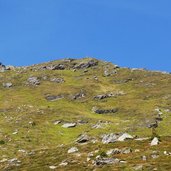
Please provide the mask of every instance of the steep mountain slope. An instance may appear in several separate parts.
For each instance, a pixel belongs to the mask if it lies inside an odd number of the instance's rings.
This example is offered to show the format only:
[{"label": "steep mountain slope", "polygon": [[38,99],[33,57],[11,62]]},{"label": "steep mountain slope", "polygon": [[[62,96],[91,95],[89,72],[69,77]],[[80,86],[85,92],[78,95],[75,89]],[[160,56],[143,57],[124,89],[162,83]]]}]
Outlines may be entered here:
[{"label": "steep mountain slope", "polygon": [[[132,170],[145,168],[147,170],[160,169],[165,170],[171,169],[171,165],[167,162],[171,159],[169,149],[171,153],[171,148],[169,145],[171,133],[171,75],[167,73],[156,72],[139,69],[120,68],[119,66],[106,62],[91,58],[84,58],[82,59],[64,59],[27,67],[1,67],[0,82],[0,140],[0,170],[7,170],[66,170],[83,170],[92,170],[96,168],[98,170]],[[111,132],[119,137],[126,133],[131,136],[130,140],[118,141],[111,143],[104,142],[105,136],[109,138]],[[120,152],[107,156],[107,150],[115,148],[122,149],[126,147],[129,148],[128,153]],[[155,136],[161,140],[160,144],[156,146],[150,146],[151,139]],[[75,141],[81,135],[87,136],[87,142],[83,144]],[[69,155],[66,151],[72,147],[77,147],[79,151]],[[119,162],[114,161],[113,164],[106,164],[103,160],[110,160],[118,158]],[[138,142],[137,138],[145,138]],[[96,156],[100,155],[100,159]]]}]

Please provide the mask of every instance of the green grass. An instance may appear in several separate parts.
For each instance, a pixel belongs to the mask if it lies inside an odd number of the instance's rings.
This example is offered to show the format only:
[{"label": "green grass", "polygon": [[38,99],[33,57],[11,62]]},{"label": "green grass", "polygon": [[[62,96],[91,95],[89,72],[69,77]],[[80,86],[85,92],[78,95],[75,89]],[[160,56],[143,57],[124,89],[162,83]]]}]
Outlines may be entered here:
[{"label": "green grass", "polygon": [[[7,71],[4,73],[0,73],[0,85],[4,82],[13,82],[13,87],[9,89],[0,86],[0,141],[5,142],[5,144],[1,143],[0,160],[4,158],[12,158],[17,157],[22,160],[22,166],[9,168],[9,170],[48,170],[48,166],[54,164],[58,165],[64,158],[73,158],[67,154],[67,148],[75,145],[75,141],[80,134],[85,132],[89,135],[96,138],[100,141],[100,136],[105,133],[127,132],[132,135],[136,135],[140,137],[150,137],[152,134],[151,129],[147,128],[147,124],[153,121],[157,114],[154,108],[161,108],[163,112],[163,119],[156,131],[163,141],[157,148],[160,152],[166,149],[170,150],[169,143],[171,132],[171,112],[164,112],[165,109],[170,109],[171,100],[171,76],[169,75],[147,71],[133,71],[125,68],[117,69],[117,73],[107,77],[103,76],[104,69],[107,65],[109,71],[113,71],[113,65],[109,63],[99,62],[98,66],[88,69],[88,72],[84,73],[84,70],[78,70],[74,72],[70,67],[75,62],[79,63],[90,60],[89,57],[68,63],[63,61],[54,61],[50,63],[37,65],[36,67],[30,67],[26,69],[16,69],[16,71]],[[142,149],[143,153],[149,155],[151,151],[151,147],[149,147],[149,142],[136,142],[132,141],[118,144],[103,145],[99,142],[96,144],[90,144],[79,147],[84,157],[79,158],[73,157],[79,163],[72,164],[64,168],[58,168],[58,170],[74,170],[79,166],[80,170],[92,170],[94,167],[90,162],[89,165],[85,162],[87,153],[99,148],[105,151],[109,148],[124,146],[129,146]],[[162,156],[161,159],[151,160],[144,163],[141,159],[140,153],[136,154],[131,154],[127,156],[118,156],[128,161],[127,165],[112,167],[114,166],[104,166],[101,168],[97,168],[97,170],[132,170],[133,166],[140,163],[148,170],[151,166],[156,167],[160,170],[166,170],[171,167],[168,163],[169,156]],[[37,70],[33,68],[45,65],[57,64],[62,63],[67,64],[67,69],[61,71]],[[105,109],[118,107],[118,113],[101,115],[93,113],[91,108],[95,106]],[[98,94],[102,94],[117,91],[123,91],[125,95],[109,98],[102,100],[94,100],[93,97]],[[64,122],[76,122],[79,120],[87,120],[88,124],[78,125],[74,128],[67,129],[61,127]],[[36,76],[40,78],[41,84],[37,87],[26,85],[27,79],[31,76]],[[48,102],[45,98],[46,94],[56,95],[61,94],[65,96],[64,99],[52,102]],[[110,121],[110,124],[101,129],[92,129],[92,126],[99,121]],[[65,83],[54,83],[47,80],[43,80],[43,76],[50,78],[57,77],[64,78]],[[18,154],[18,149],[24,149],[28,151],[36,151],[35,156],[23,156]],[[85,98],[76,100],[71,100],[71,96],[81,91],[82,89],[86,94]],[[56,120],[62,120],[62,124],[56,125],[52,123]],[[0,169],[4,169],[7,163],[0,163]],[[132,80],[124,83],[121,81],[132,78]],[[28,122],[34,121],[35,125],[31,126]],[[57,146],[64,144],[63,149]],[[94,80],[94,76],[98,76],[98,80]],[[18,134],[12,134],[17,130]],[[46,148],[45,153],[42,149]],[[32,166],[28,165],[31,161]]]}]

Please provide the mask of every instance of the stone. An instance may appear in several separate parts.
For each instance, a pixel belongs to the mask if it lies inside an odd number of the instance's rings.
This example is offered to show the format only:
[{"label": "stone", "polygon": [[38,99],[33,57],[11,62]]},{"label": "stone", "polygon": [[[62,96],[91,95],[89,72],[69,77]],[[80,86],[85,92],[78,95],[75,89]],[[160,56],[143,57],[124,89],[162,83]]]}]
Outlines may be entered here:
[{"label": "stone", "polygon": [[117,148],[113,149],[111,149],[106,152],[107,155],[110,156],[116,154],[120,154],[121,152],[121,150]]},{"label": "stone", "polygon": [[7,83],[3,83],[3,87],[5,88],[9,88],[12,87],[13,84],[9,82]]},{"label": "stone", "polygon": [[59,120],[57,120],[52,123],[55,125],[57,125],[61,123],[61,121]]},{"label": "stone", "polygon": [[89,122],[86,120],[78,120],[77,123],[81,125],[86,124]]},{"label": "stone", "polygon": [[102,142],[103,144],[107,144],[112,143],[117,141],[118,136],[116,134],[110,133],[111,134],[106,134],[102,136]]},{"label": "stone", "polygon": [[152,158],[155,159],[159,157],[159,152],[157,151],[153,151],[151,155]]},{"label": "stone", "polygon": [[145,156],[143,156],[141,157],[143,161],[146,161],[147,159],[147,157]]},{"label": "stone", "polygon": [[143,165],[138,165],[134,167],[133,166],[133,170],[138,171],[142,171],[143,169]]},{"label": "stone", "polygon": [[104,70],[104,76],[107,77],[111,75],[111,74],[108,70]]},{"label": "stone", "polygon": [[156,121],[147,125],[148,128],[157,128],[158,126],[158,122]]},{"label": "stone", "polygon": [[49,95],[44,98],[48,101],[54,101],[59,100],[64,98],[64,96],[62,95]]},{"label": "stone", "polygon": [[77,64],[72,68],[76,69],[84,69],[92,67],[98,65],[98,61],[95,60],[91,60],[87,62],[84,62]]},{"label": "stone", "polygon": [[66,123],[61,126],[64,128],[72,128],[76,126],[78,124],[74,123]]},{"label": "stone", "polygon": [[93,107],[92,110],[94,113],[101,114],[114,113],[115,113],[119,110],[117,108],[111,109],[99,109],[95,107]]},{"label": "stone", "polygon": [[5,72],[6,68],[6,66],[1,63],[0,64],[0,72]]},{"label": "stone", "polygon": [[80,93],[76,93],[76,94],[72,96],[72,100],[75,100],[80,99],[85,97],[85,93],[81,92]]},{"label": "stone", "polygon": [[30,85],[34,85],[35,86],[40,85],[40,82],[38,78],[36,77],[29,77],[28,80],[27,80]]},{"label": "stone", "polygon": [[132,149],[127,147],[125,149],[124,147],[121,151],[122,154],[128,154],[132,152]]},{"label": "stone", "polygon": [[127,133],[125,133],[121,135],[117,140],[118,141],[124,141],[128,139],[133,139],[133,136],[132,136]]},{"label": "stone", "polygon": [[139,141],[144,141],[150,139],[149,137],[145,137],[143,138],[137,138],[134,140]]},{"label": "stone", "polygon": [[103,95],[97,95],[93,98],[95,99],[99,99],[100,100],[104,99],[108,97],[106,94],[101,94]]},{"label": "stone", "polygon": [[90,157],[87,157],[87,162],[88,162],[92,159]]},{"label": "stone", "polygon": [[111,164],[109,165],[113,164],[117,164],[121,161],[119,159],[115,158],[106,158],[100,157],[96,157],[95,164],[95,165],[99,166],[97,165],[104,165],[108,164],[106,165]]},{"label": "stone", "polygon": [[90,140],[89,136],[87,134],[83,134],[79,136],[76,141],[78,143],[84,143]]},{"label": "stone", "polygon": [[57,168],[57,166],[49,166],[49,168],[53,170]]},{"label": "stone", "polygon": [[157,137],[154,137],[150,144],[152,146],[158,145],[159,143],[159,141]]},{"label": "stone", "polygon": [[58,65],[45,66],[45,69],[52,70],[64,70],[65,68],[64,64],[56,64]]},{"label": "stone", "polygon": [[98,123],[94,125],[91,127],[94,129],[99,129],[104,127],[104,124],[102,123]]},{"label": "stone", "polygon": [[59,83],[63,83],[64,81],[64,79],[62,78],[51,78],[50,81],[52,82]]},{"label": "stone", "polygon": [[8,65],[4,67],[6,68],[4,69],[9,70],[15,70],[15,67],[11,65]]},{"label": "stone", "polygon": [[72,153],[78,152],[78,148],[74,147],[73,147],[69,149],[68,152],[69,154]]},{"label": "stone", "polygon": [[68,162],[64,160],[65,161],[63,161],[58,165],[61,166],[67,166],[68,164]]}]

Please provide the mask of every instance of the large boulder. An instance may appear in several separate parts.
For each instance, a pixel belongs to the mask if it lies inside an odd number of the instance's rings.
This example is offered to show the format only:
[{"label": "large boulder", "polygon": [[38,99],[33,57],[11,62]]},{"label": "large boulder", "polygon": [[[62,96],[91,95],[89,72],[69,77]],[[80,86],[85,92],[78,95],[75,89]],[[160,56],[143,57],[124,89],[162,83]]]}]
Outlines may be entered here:
[{"label": "large boulder", "polygon": [[103,144],[107,144],[112,143],[117,141],[118,136],[116,134],[112,133],[108,134],[106,134],[102,136],[102,142]]}]

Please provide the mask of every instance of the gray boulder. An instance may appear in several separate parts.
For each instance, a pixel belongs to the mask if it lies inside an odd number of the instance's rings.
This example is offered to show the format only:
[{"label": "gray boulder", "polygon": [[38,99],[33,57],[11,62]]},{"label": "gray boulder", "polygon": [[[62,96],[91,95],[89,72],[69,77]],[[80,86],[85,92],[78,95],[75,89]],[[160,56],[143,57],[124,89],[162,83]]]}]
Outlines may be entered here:
[{"label": "gray boulder", "polygon": [[106,134],[102,136],[102,142],[103,144],[107,144],[112,143],[117,141],[118,136],[116,134],[110,133],[111,134]]},{"label": "gray boulder", "polygon": [[157,137],[154,137],[150,144],[152,146],[158,145],[159,143],[159,141]]},{"label": "gray boulder", "polygon": [[76,126],[76,123],[66,123],[61,126],[64,128],[72,128]]},{"label": "gray boulder", "polygon": [[106,165],[111,164],[117,164],[121,161],[119,159],[115,158],[107,158],[97,157],[96,156],[95,165],[99,166],[100,165],[105,165],[108,164]]},{"label": "gray boulder", "polygon": [[73,67],[75,69],[84,69],[92,67],[98,65],[98,61],[94,60],[90,60],[90,61],[83,63],[78,64]]},{"label": "gray boulder", "polygon": [[121,152],[121,150],[117,148],[113,149],[111,149],[106,152],[107,155],[109,156],[117,154],[120,154]]},{"label": "gray boulder", "polygon": [[127,147],[125,149],[124,147],[121,151],[122,154],[128,154],[132,152],[132,149]]},{"label": "gray boulder", "polygon": [[63,83],[64,81],[64,79],[62,78],[51,78],[50,81],[52,82],[59,83]]},{"label": "gray boulder", "polygon": [[84,143],[90,140],[89,136],[87,134],[83,134],[79,136],[76,141],[78,143]]},{"label": "gray boulder", "polygon": [[69,154],[72,153],[78,152],[78,148],[74,147],[73,147],[69,149],[68,152]]},{"label": "gray boulder", "polygon": [[13,84],[9,82],[10,83],[3,83],[3,87],[5,88],[9,88],[12,87]]},{"label": "gray boulder", "polygon": [[29,77],[28,80],[27,80],[30,85],[34,85],[35,86],[40,85],[40,82],[38,78],[36,77]]},{"label": "gray boulder", "polygon": [[121,135],[117,140],[118,141],[124,141],[128,139],[133,139],[133,136],[132,136],[127,133],[125,133]]},{"label": "gray boulder", "polygon": [[59,100],[64,98],[64,96],[62,95],[49,95],[44,98],[48,101],[54,101]]}]

